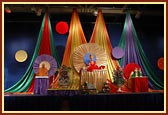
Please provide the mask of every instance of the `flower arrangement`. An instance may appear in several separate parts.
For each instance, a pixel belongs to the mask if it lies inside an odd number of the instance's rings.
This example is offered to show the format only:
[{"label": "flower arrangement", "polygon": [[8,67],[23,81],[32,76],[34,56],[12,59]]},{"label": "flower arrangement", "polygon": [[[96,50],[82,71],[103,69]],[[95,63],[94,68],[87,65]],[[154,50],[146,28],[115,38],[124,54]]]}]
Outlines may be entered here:
[{"label": "flower arrangement", "polygon": [[119,88],[123,85],[124,85],[125,81],[124,77],[123,79],[124,74],[122,69],[121,68],[117,68],[119,69],[114,70],[113,75],[114,82],[113,82],[116,86],[117,84],[118,89]]},{"label": "flower arrangement", "polygon": [[104,82],[104,86],[102,88],[102,93],[110,93],[110,88],[108,82],[106,82],[108,81]]},{"label": "flower arrangement", "polygon": [[60,86],[67,87],[68,86],[70,81],[68,80],[70,79],[69,76],[69,72],[71,69],[71,68],[64,65],[62,65],[60,69],[59,74],[60,75],[58,83]]}]

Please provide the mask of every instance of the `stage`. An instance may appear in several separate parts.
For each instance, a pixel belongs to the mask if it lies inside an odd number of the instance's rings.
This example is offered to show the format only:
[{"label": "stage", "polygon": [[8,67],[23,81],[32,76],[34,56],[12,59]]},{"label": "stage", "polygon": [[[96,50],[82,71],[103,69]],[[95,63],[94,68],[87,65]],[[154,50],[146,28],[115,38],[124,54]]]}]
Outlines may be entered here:
[{"label": "stage", "polygon": [[65,111],[63,110],[72,111],[163,111],[164,109],[164,93],[162,92],[149,92],[145,93],[122,93],[102,94],[93,94],[85,95],[72,93],[75,94],[70,96],[66,95],[56,95],[52,94],[44,95],[35,95],[31,94],[27,95],[28,94],[22,95],[18,94],[6,95],[4,97],[4,110],[7,111]]}]

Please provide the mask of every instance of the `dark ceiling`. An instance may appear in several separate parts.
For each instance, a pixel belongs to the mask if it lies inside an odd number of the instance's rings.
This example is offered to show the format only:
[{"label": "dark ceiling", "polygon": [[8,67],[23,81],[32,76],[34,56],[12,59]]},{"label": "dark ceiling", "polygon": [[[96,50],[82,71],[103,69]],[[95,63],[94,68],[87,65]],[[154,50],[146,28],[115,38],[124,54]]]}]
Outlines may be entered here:
[{"label": "dark ceiling", "polygon": [[125,15],[128,11],[130,13],[134,21],[139,23],[140,24],[160,24],[158,25],[163,24],[164,20],[164,5],[162,4],[5,4],[4,8],[10,8],[12,12],[11,14],[6,14],[5,12],[5,21],[8,22],[27,21],[25,22],[32,21],[42,21],[38,19],[42,19],[43,15],[47,8],[50,15],[51,21],[57,21],[64,20],[69,22],[71,17],[73,8],[76,8],[80,17],[81,22],[85,23],[90,22],[95,22],[96,17],[94,13],[99,9],[102,9],[102,12],[104,16],[106,24],[107,23],[123,23],[125,19]]}]

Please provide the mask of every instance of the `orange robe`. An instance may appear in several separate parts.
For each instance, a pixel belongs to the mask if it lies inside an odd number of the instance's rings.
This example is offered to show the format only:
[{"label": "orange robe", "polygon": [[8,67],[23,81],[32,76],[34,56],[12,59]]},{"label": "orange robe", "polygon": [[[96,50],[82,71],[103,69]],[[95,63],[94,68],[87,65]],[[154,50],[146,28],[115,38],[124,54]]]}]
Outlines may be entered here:
[{"label": "orange robe", "polygon": [[39,68],[37,75],[38,76],[48,76],[48,69],[44,68]]}]

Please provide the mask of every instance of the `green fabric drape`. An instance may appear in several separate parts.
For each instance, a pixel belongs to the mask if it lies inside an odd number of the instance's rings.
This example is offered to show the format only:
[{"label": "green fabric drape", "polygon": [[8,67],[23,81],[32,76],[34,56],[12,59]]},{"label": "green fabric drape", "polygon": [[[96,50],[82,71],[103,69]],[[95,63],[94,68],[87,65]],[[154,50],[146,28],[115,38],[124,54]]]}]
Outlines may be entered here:
[{"label": "green fabric drape", "polygon": [[[41,26],[40,31],[38,37],[38,38],[34,52],[34,53],[31,60],[29,65],[25,73],[22,78],[11,87],[5,90],[5,92],[27,92],[29,88],[32,83],[34,77],[33,64],[39,53],[40,49],[40,45],[42,38],[44,26],[46,14],[45,13]],[[50,37],[51,54],[55,59],[56,57],[58,67],[60,66],[60,62],[57,55],[55,50],[55,46],[53,36],[51,27],[50,20],[49,21]]]},{"label": "green fabric drape", "polygon": [[149,80],[149,84],[151,88],[158,89],[163,89],[164,86],[163,81],[162,79],[161,81],[161,76],[157,75],[156,71],[154,69],[150,63],[147,57],[146,56],[144,51],[139,40],[135,29],[130,15],[129,12],[126,17],[124,26],[123,30],[119,44],[120,47],[124,49],[125,54],[123,58],[119,60],[120,65],[123,67],[124,67],[128,64],[132,62],[136,63],[141,66],[142,71],[144,75],[148,76]]}]

